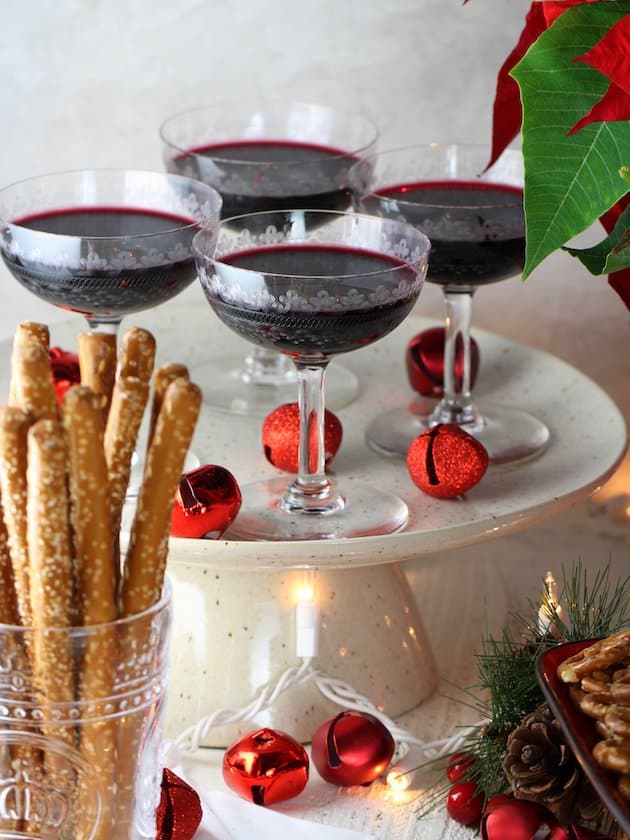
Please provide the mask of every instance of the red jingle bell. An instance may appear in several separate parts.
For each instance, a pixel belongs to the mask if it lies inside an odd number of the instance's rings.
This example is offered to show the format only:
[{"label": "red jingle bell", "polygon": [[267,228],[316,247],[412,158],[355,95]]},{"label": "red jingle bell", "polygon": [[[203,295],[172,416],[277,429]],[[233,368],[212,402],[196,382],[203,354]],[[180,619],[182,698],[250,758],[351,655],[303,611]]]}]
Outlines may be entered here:
[{"label": "red jingle bell", "polygon": [[534,802],[505,798],[493,804],[490,799],[481,820],[481,837],[485,840],[536,840],[543,837],[547,840],[568,840],[568,836],[551,812]]},{"label": "red jingle bell", "polygon": [[225,753],[223,759],[223,778],[228,786],[242,797],[258,805],[268,805],[286,800],[296,796],[305,788],[309,774],[309,760],[305,749],[293,738],[282,732],[264,728],[246,735],[235,742]]},{"label": "red jingle bell", "polygon": [[369,714],[350,710],[341,713],[321,725],[313,736],[311,754],[313,762],[324,780],[340,786],[365,785],[372,782],[383,773],[390,762],[395,748],[394,740],[388,729],[375,717]]},{"label": "red jingle bell", "polygon": [[[273,410],[264,421],[262,429],[262,442],[264,455],[272,465],[286,472],[298,473],[298,459],[300,424],[298,403],[286,403]],[[341,444],[342,438],[342,424],[338,417],[331,411],[325,410],[324,419],[324,434],[325,466],[329,466],[334,458]],[[309,450],[314,452],[315,447],[309,446]],[[317,430],[313,429],[314,435]]]},{"label": "red jingle bell", "polygon": [[412,442],[407,455],[407,465],[412,481],[424,492],[439,499],[450,499],[467,492],[479,482],[487,470],[489,459],[487,451],[482,444],[456,424],[438,424],[423,432]]},{"label": "red jingle bell", "polygon": [[49,358],[51,366],[53,385],[57,402],[60,406],[66,393],[73,385],[80,384],[81,379],[78,355],[74,354],[59,347],[52,347],[49,351]]},{"label": "red jingle bell", "polygon": [[156,812],[156,823],[157,831],[156,840],[192,840],[201,821],[203,815],[199,796],[196,791],[170,770],[165,768],[163,773],[160,802]]},{"label": "red jingle bell", "polygon": [[176,493],[171,518],[171,535],[175,537],[218,539],[234,520],[240,509],[241,503],[241,494],[240,489],[233,475],[224,467],[213,465],[205,465],[183,475]]},{"label": "red jingle bell", "polygon": [[[407,374],[411,387],[423,396],[439,398],[443,396],[445,327],[432,327],[419,333],[410,340],[407,346],[405,358]],[[455,347],[455,387],[457,394],[462,390],[464,359],[463,338],[458,334]],[[477,342],[471,337],[470,353],[471,377],[470,388],[474,386],[479,368],[480,354]]]}]

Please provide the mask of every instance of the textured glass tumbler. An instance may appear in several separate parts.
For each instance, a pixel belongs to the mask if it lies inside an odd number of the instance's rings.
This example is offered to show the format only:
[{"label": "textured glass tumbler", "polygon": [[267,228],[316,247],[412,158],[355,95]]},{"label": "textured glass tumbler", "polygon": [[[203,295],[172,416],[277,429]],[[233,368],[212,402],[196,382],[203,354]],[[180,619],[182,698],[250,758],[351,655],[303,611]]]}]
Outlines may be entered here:
[{"label": "textured glass tumbler", "polygon": [[156,809],[159,802],[161,778],[160,749],[167,676],[167,658],[171,618],[170,587],[167,582],[161,601],[144,613],[107,624],[84,627],[37,629],[0,625],[0,838],[54,838],[60,840],[137,840],[156,837]]}]

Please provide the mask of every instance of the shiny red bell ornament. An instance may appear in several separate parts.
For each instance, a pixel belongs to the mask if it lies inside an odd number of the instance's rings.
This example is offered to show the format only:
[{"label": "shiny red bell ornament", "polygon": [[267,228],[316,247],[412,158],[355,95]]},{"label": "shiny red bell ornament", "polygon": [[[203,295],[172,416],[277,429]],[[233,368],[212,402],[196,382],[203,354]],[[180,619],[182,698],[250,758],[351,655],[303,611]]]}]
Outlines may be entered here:
[{"label": "shiny red bell ornament", "polygon": [[300,743],[287,734],[267,728],[263,728],[248,734],[236,741],[225,753],[223,759],[223,777],[226,784],[240,796],[258,805],[268,805],[286,800],[296,796],[305,788],[309,774],[309,761],[307,753]]},{"label": "shiny red bell ornament", "polygon": [[241,494],[240,489],[233,475],[224,467],[213,465],[204,465],[183,475],[176,493],[171,518],[171,535],[175,537],[219,539],[238,514],[241,504]]},{"label": "shiny red bell ornament", "polygon": [[407,466],[412,480],[422,491],[435,498],[448,499],[464,494],[477,484],[486,472],[489,462],[489,456],[484,446],[457,424],[439,424],[428,429],[417,437],[410,446],[407,455]]},{"label": "shiny red bell ornament", "polygon": [[[297,403],[287,403],[277,407],[265,418],[262,429],[262,445],[265,456],[270,463],[277,468],[287,472],[297,474],[300,426],[299,408]],[[329,466],[334,458],[341,444],[342,438],[342,424],[338,417],[331,411],[325,409],[324,418],[324,437],[325,467]]]},{"label": "shiny red bell ornament", "polygon": [[569,835],[559,824],[554,815],[542,806],[533,802],[498,796],[488,802],[481,820],[480,832],[483,840],[538,840],[543,837],[547,840],[569,840]]},{"label": "shiny red bell ornament", "polygon": [[[415,335],[409,342],[406,349],[405,360],[408,379],[412,388],[423,396],[439,398],[443,397],[445,328],[440,326],[429,328]],[[463,379],[464,357],[462,336],[458,334],[455,347],[455,389],[457,393],[461,392]],[[471,377],[470,388],[474,386],[479,368],[480,354],[477,342],[471,337],[470,355]]]},{"label": "shiny red bell ornament", "polygon": [[58,404],[61,405],[66,392],[74,385],[79,384],[81,380],[78,355],[58,347],[52,347],[49,351],[49,360],[50,360],[54,391]]},{"label": "shiny red bell ornament", "polygon": [[364,785],[369,784],[384,772],[391,760],[395,747],[394,739],[387,728],[375,717],[367,713],[350,710],[343,712],[323,723],[313,736],[311,753],[312,759],[321,777],[326,781],[341,786]]}]

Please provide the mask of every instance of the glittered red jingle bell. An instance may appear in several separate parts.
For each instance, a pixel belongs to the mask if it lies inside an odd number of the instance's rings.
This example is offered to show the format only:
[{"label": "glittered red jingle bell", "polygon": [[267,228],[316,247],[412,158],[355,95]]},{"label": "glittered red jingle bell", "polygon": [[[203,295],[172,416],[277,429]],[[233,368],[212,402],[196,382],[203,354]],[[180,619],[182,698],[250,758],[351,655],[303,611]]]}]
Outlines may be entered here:
[{"label": "glittered red jingle bell", "polygon": [[214,465],[205,465],[183,475],[176,493],[171,518],[171,535],[177,537],[218,539],[234,520],[240,509],[241,503],[241,494],[239,486],[234,477],[226,468]]},{"label": "glittered red jingle bell", "polygon": [[305,788],[309,774],[309,760],[305,749],[292,737],[282,732],[264,728],[244,736],[235,742],[225,753],[223,759],[223,778],[227,785],[242,797],[258,805],[268,805],[286,800],[296,796]]},{"label": "glittered red jingle bell", "polygon": [[[265,456],[272,465],[284,471],[292,473],[298,473],[298,459],[300,424],[298,403],[286,403],[278,407],[269,414],[264,421],[262,429],[262,443]],[[337,453],[342,441],[342,424],[336,415],[330,411],[325,410],[324,419],[324,436],[325,464],[327,468]],[[314,452],[315,446],[309,446],[309,451]],[[316,435],[316,428],[312,431]]]},{"label": "glittered red jingle bell", "polygon": [[201,821],[203,815],[199,796],[197,792],[170,770],[165,768],[163,772],[160,802],[156,812],[156,825],[157,831],[156,840],[192,840]]},{"label": "glittered red jingle bell", "polygon": [[369,714],[350,710],[341,713],[323,723],[313,736],[311,753],[313,762],[322,778],[331,783],[341,786],[364,785],[369,784],[384,772],[391,760],[395,747],[394,739],[387,728],[375,717]]},{"label": "glittered red jingle bell", "polygon": [[49,351],[49,358],[51,366],[52,375],[55,394],[58,404],[61,405],[66,392],[74,385],[79,384],[81,380],[78,355],[58,347],[52,347]]},{"label": "glittered red jingle bell", "polygon": [[[405,358],[407,374],[411,387],[423,396],[439,398],[443,396],[445,328],[440,326],[427,329],[414,336],[407,345]],[[459,393],[462,387],[464,363],[464,347],[461,334],[457,336],[455,348],[455,390]],[[470,388],[474,386],[479,368],[480,354],[477,342],[471,337],[470,355],[471,377]]]},{"label": "glittered red jingle bell", "polygon": [[467,492],[479,482],[487,470],[489,457],[485,447],[476,439],[456,424],[438,424],[423,432],[412,442],[407,455],[407,465],[412,481],[424,492],[439,499],[450,499]]}]

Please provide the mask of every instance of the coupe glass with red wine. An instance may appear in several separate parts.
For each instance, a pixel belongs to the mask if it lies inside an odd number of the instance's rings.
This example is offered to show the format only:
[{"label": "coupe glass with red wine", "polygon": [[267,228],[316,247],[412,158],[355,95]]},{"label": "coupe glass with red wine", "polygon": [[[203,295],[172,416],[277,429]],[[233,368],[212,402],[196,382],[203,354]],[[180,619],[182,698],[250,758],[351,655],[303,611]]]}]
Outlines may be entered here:
[{"label": "coupe glass with red wine", "polygon": [[230,329],[257,346],[283,353],[293,361],[297,373],[300,416],[299,473],[288,485],[283,478],[242,485],[243,507],[229,532],[229,538],[253,540],[295,540],[340,538],[393,533],[405,527],[408,514],[406,503],[393,494],[368,486],[353,485],[350,492],[324,471],[324,375],[331,358],[366,346],[393,331],[411,311],[423,286],[430,244],[423,233],[406,223],[351,213],[318,210],[276,211],[251,214],[221,223],[215,251],[212,238],[202,231],[194,240],[200,283],[213,310]]},{"label": "coupe glass with red wine", "polygon": [[222,199],[214,189],[191,178],[158,172],[102,169],[52,173],[17,182],[0,190],[0,252],[7,267],[21,285],[38,297],[65,310],[82,314],[91,329],[116,333],[124,316],[156,306],[173,298],[195,280],[196,268],[191,246],[194,235],[203,228],[211,235],[216,234]]},{"label": "coupe glass with red wine", "polygon": [[[188,110],[166,120],[160,130],[165,167],[168,171],[183,173],[213,186],[223,197],[222,219],[261,211],[300,209],[347,210],[351,204],[348,174],[350,167],[375,149],[377,130],[371,121],[359,114],[311,103],[266,100],[255,102],[230,102]],[[204,384],[204,399],[213,407],[233,413],[265,415],[279,404],[293,400],[295,390],[295,371],[285,357],[270,348],[255,347],[247,356],[213,359],[195,372]],[[351,371],[336,364],[331,367],[328,385],[329,408],[337,409],[352,401],[358,392],[358,381]]]},{"label": "coupe glass with red wine", "polygon": [[[393,409],[374,418],[366,430],[367,441],[378,453],[405,457],[412,441],[423,431],[438,423],[457,423],[483,443],[493,464],[508,463],[538,455],[548,443],[549,432],[544,423],[517,405],[475,404],[471,386],[470,331],[472,296],[478,288],[521,274],[525,255],[525,225],[523,209],[523,162],[520,152],[508,149],[492,167],[487,169],[488,151],[484,146],[431,144],[383,151],[357,164],[351,173],[355,210],[401,220],[420,228],[432,241],[427,281],[442,286],[445,304],[444,396],[436,406],[427,410],[426,400],[412,402],[408,408]],[[463,358],[456,352],[462,346]]]}]

